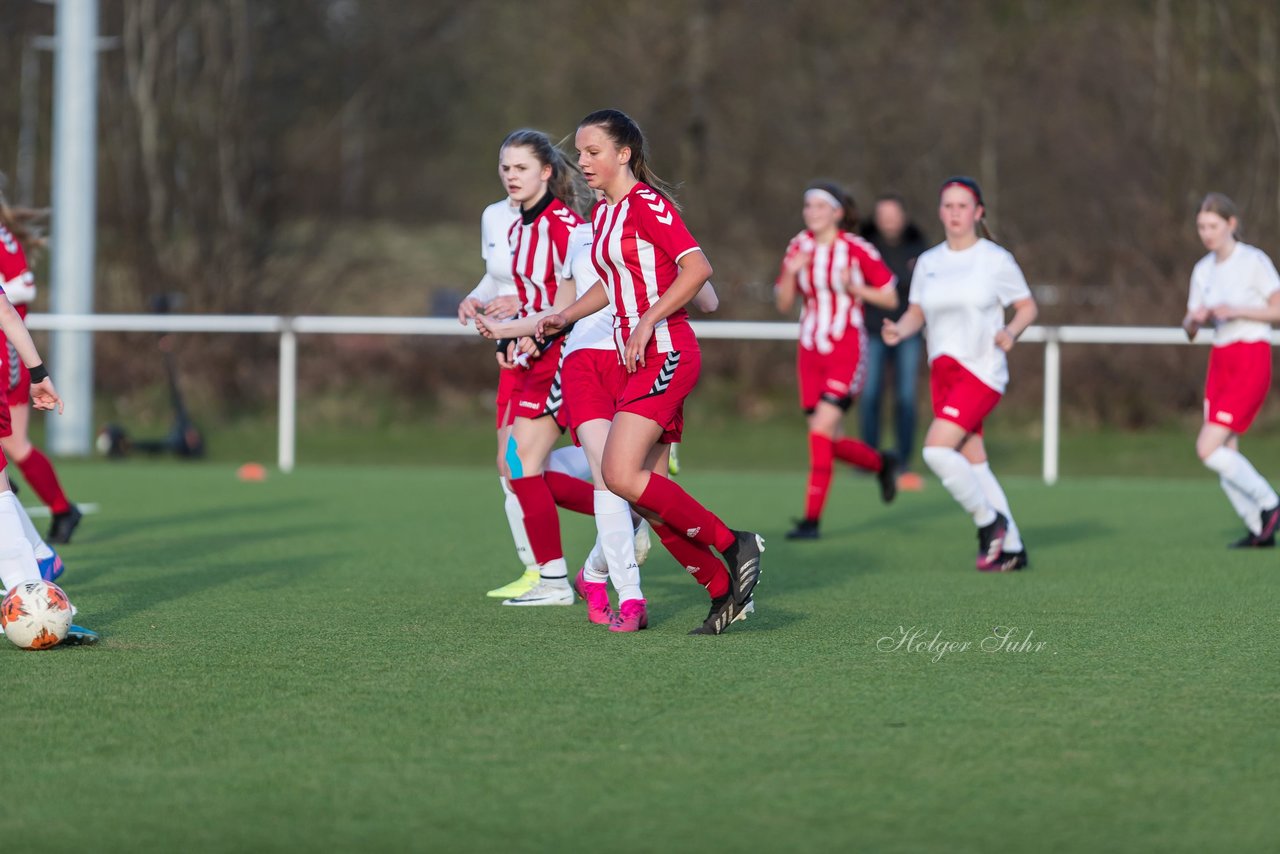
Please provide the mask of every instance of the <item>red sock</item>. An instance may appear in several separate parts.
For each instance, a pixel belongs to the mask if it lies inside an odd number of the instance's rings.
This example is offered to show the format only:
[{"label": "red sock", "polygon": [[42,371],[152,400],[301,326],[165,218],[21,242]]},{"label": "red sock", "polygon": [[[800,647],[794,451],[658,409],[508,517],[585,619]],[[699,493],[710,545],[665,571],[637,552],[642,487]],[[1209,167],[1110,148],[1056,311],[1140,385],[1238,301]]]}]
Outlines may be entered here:
[{"label": "red sock", "polygon": [[682,532],[690,539],[702,545],[714,547],[722,553],[734,544],[736,538],[732,531],[713,513],[701,505],[679,486],[666,477],[651,473],[646,487],[636,504],[658,515],[669,525]]},{"label": "red sock", "polygon": [[25,480],[54,515],[69,512],[70,504],[64,493],[51,463],[45,455],[33,445],[28,456],[17,464]]},{"label": "red sock", "polygon": [[658,524],[652,526],[666,549],[707,591],[713,599],[728,594],[730,579],[726,565],[707,547],[682,536],[679,532],[665,525]]},{"label": "red sock", "polygon": [[564,557],[555,501],[542,475],[510,479],[509,484],[519,501],[524,517],[525,528],[535,560],[540,565]]},{"label": "red sock", "polygon": [[817,433],[809,433],[810,457],[810,471],[805,515],[808,520],[816,521],[820,519],[828,494],[832,476],[834,444],[830,437]]},{"label": "red sock", "polygon": [[594,484],[560,472],[548,471],[543,475],[557,505],[571,511],[594,517]]},{"label": "red sock", "polygon": [[845,438],[835,443],[834,448],[835,457],[862,469],[873,472],[880,472],[883,467],[883,461],[880,453],[867,444],[858,440]]}]

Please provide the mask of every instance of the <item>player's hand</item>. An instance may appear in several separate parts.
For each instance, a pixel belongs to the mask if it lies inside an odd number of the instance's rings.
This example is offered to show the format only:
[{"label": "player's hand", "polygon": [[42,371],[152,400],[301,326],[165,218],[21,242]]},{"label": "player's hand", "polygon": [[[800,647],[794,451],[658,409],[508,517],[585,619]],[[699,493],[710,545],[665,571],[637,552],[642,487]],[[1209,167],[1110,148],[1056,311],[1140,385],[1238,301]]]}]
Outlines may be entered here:
[{"label": "player's hand", "polygon": [[516,295],[497,296],[484,305],[483,311],[486,316],[498,321],[503,321],[511,319],[519,314],[521,307],[520,298]]},{"label": "player's hand", "polygon": [[492,321],[480,314],[473,315],[476,330],[482,336],[491,340],[496,340],[502,336],[497,335],[491,325]]},{"label": "player's hand", "polygon": [[462,300],[458,307],[458,319],[460,324],[465,326],[473,318],[480,312],[484,310],[484,304],[474,297],[469,297]]},{"label": "player's hand", "polygon": [[629,337],[623,353],[625,369],[629,373],[635,373],[639,367],[645,367],[645,353],[653,333],[653,324],[642,317]]},{"label": "player's hand", "polygon": [[542,354],[535,341],[530,337],[521,337],[515,343],[515,348],[516,356],[523,355],[528,359],[536,358]]},{"label": "player's hand", "polygon": [[886,318],[883,322],[881,333],[881,337],[884,343],[889,346],[895,346],[902,340],[902,336],[895,322]]},{"label": "player's hand", "polygon": [[1016,343],[1016,339],[1012,334],[1008,332],[1007,328],[1002,328],[995,334],[995,343],[1000,349],[1007,353],[1011,351]]},{"label": "player's hand", "polygon": [[1238,311],[1235,307],[1228,305],[1220,305],[1213,308],[1211,311],[1213,318],[1219,321],[1228,321],[1234,319],[1238,316]]},{"label": "player's hand", "polygon": [[791,275],[797,275],[808,266],[812,259],[813,255],[812,251],[799,251],[784,262],[784,268],[785,272]]},{"label": "player's hand", "polygon": [[38,383],[32,383],[30,390],[30,398],[33,407],[39,410],[56,410],[58,414],[63,414],[64,404],[53,384],[51,378],[46,377]]},{"label": "player's hand", "polygon": [[1212,311],[1206,307],[1202,307],[1190,312],[1188,316],[1191,321],[1201,326],[1206,325],[1212,315]]},{"label": "player's hand", "polygon": [[545,316],[538,321],[535,328],[535,336],[538,341],[545,341],[547,337],[557,334],[567,327],[568,323],[563,315],[558,313],[554,313]]},{"label": "player's hand", "polygon": [[500,367],[504,369],[514,369],[521,366],[516,363],[516,342],[512,341],[508,345],[506,349],[497,353],[497,360]]}]

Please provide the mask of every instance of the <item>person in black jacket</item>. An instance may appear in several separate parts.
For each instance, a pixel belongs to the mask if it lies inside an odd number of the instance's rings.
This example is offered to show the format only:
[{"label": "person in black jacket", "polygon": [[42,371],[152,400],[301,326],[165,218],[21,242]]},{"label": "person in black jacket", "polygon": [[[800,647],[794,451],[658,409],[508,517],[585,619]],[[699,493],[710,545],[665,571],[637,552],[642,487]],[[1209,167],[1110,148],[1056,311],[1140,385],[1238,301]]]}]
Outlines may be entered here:
[{"label": "person in black jacket", "polygon": [[921,336],[908,338],[893,346],[886,345],[880,336],[884,319],[897,321],[907,309],[913,270],[916,260],[929,246],[923,233],[909,218],[903,198],[895,194],[887,193],[877,197],[873,220],[863,227],[862,235],[876,247],[885,263],[897,277],[898,303],[894,310],[883,310],[867,304],[864,309],[867,334],[866,379],[859,405],[862,439],[874,448],[880,448],[881,402],[887,373],[891,363],[895,382],[894,427],[897,457],[900,468],[898,488],[907,491],[917,491],[924,486],[920,476],[911,470],[915,439],[916,411],[916,387],[923,344]]}]

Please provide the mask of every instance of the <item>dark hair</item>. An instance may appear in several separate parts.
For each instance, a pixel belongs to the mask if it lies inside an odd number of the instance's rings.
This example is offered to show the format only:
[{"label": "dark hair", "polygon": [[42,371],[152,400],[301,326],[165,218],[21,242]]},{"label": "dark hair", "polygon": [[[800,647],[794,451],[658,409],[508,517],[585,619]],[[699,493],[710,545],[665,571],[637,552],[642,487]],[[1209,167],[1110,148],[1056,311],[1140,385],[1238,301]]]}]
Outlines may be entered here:
[{"label": "dark hair", "polygon": [[1206,212],[1217,214],[1225,220],[1229,220],[1233,218],[1237,219],[1237,227],[1232,234],[1233,238],[1240,240],[1239,218],[1238,209],[1235,203],[1226,195],[1218,192],[1209,192],[1200,203],[1197,213]]},{"label": "dark hair", "polygon": [[986,206],[984,202],[980,186],[975,179],[965,176],[952,176],[944,181],[939,191],[939,195],[951,186],[961,186],[969,190],[974,197],[977,205],[984,209],[984,216],[978,220],[977,227],[981,236],[989,239],[993,239],[985,220],[985,214]]},{"label": "dark hair", "polygon": [[500,151],[512,147],[524,147],[529,149],[542,166],[551,166],[552,174],[548,183],[551,194],[584,218],[594,201],[589,188],[576,164],[570,161],[544,132],[528,129],[520,129],[509,134],[503,142]]},{"label": "dark hair", "polygon": [[842,217],[838,224],[839,229],[849,232],[857,232],[859,224],[859,219],[855,201],[850,193],[834,182],[824,181],[817,181],[812,183],[806,188],[806,192],[810,190],[821,190],[835,197],[840,203],[843,213]]},{"label": "dark hair", "polygon": [[579,121],[579,127],[599,126],[618,148],[629,148],[631,152],[629,166],[636,179],[651,187],[680,211],[680,206],[676,200],[672,186],[657,176],[649,165],[649,152],[645,136],[636,122],[620,110],[606,109],[593,112]]}]

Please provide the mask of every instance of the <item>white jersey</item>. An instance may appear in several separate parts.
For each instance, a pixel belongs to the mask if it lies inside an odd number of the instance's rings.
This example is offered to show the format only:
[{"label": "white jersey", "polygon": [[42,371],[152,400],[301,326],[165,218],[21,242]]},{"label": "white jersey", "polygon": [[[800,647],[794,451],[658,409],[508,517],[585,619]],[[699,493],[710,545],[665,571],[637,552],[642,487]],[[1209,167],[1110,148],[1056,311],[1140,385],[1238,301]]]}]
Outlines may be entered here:
[{"label": "white jersey", "polygon": [[[1214,253],[1209,253],[1196,264],[1192,272],[1188,304],[1188,311],[1225,305],[1234,307],[1265,308],[1271,295],[1280,290],[1280,278],[1272,261],[1265,253],[1251,245],[1239,242],[1228,259],[1219,263]],[[1213,346],[1224,346],[1235,343],[1270,341],[1271,324],[1247,319],[1234,319],[1215,323]]]},{"label": "white jersey", "polygon": [[962,251],[952,251],[945,242],[923,253],[916,261],[909,302],[920,306],[924,313],[930,362],[942,355],[950,356],[992,389],[1003,393],[1008,383],[1007,355],[995,344],[995,336],[1005,323],[1005,308],[1014,302],[1031,296],[1023,274],[1010,252],[986,239],[980,239],[975,245]]},{"label": "white jersey", "polygon": [[488,206],[481,215],[481,255],[486,264],[486,275],[468,296],[486,302],[498,296],[517,296],[517,290],[513,276],[513,263],[509,236],[512,226],[520,217],[520,206],[507,198]]},{"label": "white jersey", "polygon": [[[577,226],[570,235],[564,272],[565,278],[574,280],[577,297],[582,297],[601,278],[592,258],[593,231],[590,222]],[[615,350],[614,333],[614,317],[611,307],[607,305],[600,310],[576,322],[564,345],[563,356],[567,357],[571,353],[582,349]]]}]

